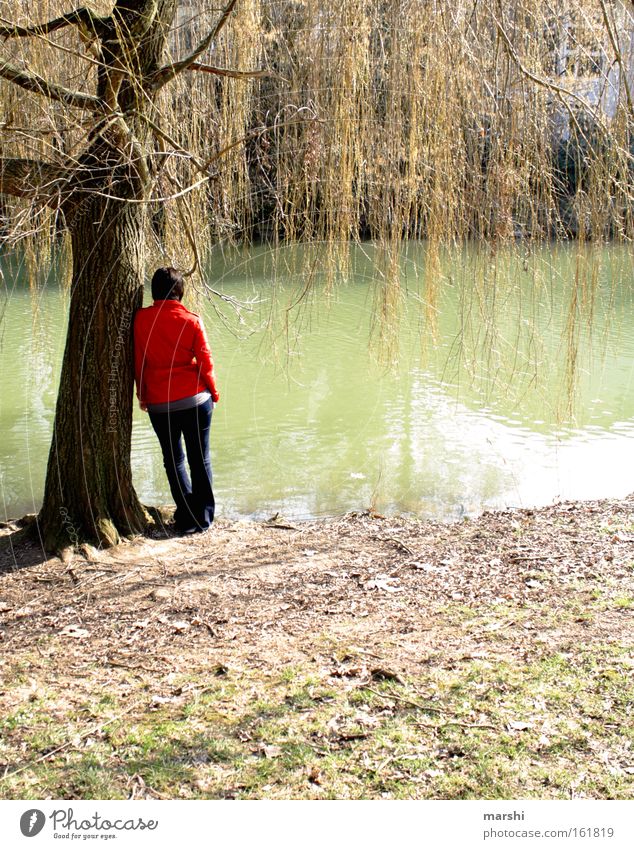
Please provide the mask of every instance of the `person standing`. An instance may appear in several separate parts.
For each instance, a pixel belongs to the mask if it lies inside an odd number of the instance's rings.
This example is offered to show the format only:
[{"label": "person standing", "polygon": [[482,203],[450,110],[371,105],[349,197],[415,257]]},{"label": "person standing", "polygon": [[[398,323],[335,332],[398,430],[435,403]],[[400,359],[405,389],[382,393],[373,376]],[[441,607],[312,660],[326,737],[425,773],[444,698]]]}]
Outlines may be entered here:
[{"label": "person standing", "polygon": [[[140,309],[134,319],[135,379],[141,409],[148,412],[152,426],[159,440],[171,493],[175,503],[174,522],[179,533],[188,534],[209,529],[214,517],[215,503],[212,486],[212,471],[209,450],[209,437],[213,407],[219,400],[211,352],[200,316],[186,309],[181,303],[184,291],[183,275],[172,266],[156,269],[152,279],[153,306]],[[189,471],[188,475],[181,438],[184,439]]]}]

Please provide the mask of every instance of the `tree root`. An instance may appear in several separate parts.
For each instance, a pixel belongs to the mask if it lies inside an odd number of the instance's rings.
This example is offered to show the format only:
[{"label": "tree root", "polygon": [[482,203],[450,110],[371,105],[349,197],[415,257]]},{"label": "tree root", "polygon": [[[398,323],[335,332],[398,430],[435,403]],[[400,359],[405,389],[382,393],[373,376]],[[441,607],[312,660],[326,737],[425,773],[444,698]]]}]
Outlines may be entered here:
[{"label": "tree root", "polygon": [[6,532],[0,536],[0,551],[30,541],[41,541],[45,550],[55,554],[65,562],[70,560],[76,555],[81,553],[81,546],[97,544],[101,548],[111,548],[139,534],[145,534],[152,530],[166,531],[167,525],[172,521],[173,509],[143,504],[145,522],[136,530],[119,530],[111,518],[100,518],[96,520],[93,533],[82,533],[80,529],[62,523],[54,529],[49,529],[48,533],[42,535],[37,514],[28,514],[19,519],[4,523]]}]

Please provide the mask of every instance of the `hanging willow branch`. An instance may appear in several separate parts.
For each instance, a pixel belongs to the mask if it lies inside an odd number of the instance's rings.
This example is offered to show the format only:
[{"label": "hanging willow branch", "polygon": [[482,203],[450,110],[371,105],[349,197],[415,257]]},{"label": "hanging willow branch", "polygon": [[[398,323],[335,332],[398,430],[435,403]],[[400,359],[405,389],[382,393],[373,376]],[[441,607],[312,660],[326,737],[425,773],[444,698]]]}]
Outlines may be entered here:
[{"label": "hanging willow branch", "polygon": [[[518,55],[502,23],[494,16],[496,26],[508,54],[522,75],[539,86],[556,94],[568,112],[579,133],[584,135],[578,124],[577,119],[570,107],[569,98],[582,106],[584,110],[590,111],[590,105],[587,100],[572,91],[549,80],[535,74],[525,67]],[[603,119],[595,109],[595,120],[603,133],[607,133],[607,128]]]},{"label": "hanging willow branch", "polygon": [[624,59],[622,51],[619,44],[618,38],[609,17],[605,0],[599,0],[604,25],[607,33],[617,61],[626,96],[630,117],[634,120],[634,103],[630,86],[629,76],[630,72]]},{"label": "hanging willow branch", "polygon": [[[227,0],[218,20],[201,7],[200,24],[165,22],[161,37],[172,27],[166,46],[177,59],[152,63],[140,76],[135,41],[152,26],[165,4],[156,0],[117,0],[103,17],[84,7],[25,27],[2,19],[0,37],[21,45],[23,61],[7,54],[0,63],[0,76],[32,94],[71,108],[46,110],[32,97],[6,99],[11,105],[0,118],[0,130],[13,158],[50,160],[76,170],[84,152],[98,139],[111,146],[149,188],[135,202],[165,201],[166,242],[187,250],[171,193],[158,189],[157,174],[169,159],[189,197],[198,230],[216,239],[232,234],[323,240],[341,245],[359,234],[390,242],[408,236],[429,238],[433,244],[463,238],[506,238],[520,231],[537,237],[571,235],[582,217],[603,233],[632,236],[630,125],[617,116],[633,116],[631,83],[626,72],[633,60],[634,28],[629,10],[609,0],[561,0],[559,7],[574,23],[562,36],[559,18],[548,0],[518,0],[512,6],[480,0],[394,0],[306,0],[290,9],[276,0],[242,4]],[[602,111],[609,98],[592,94],[591,64],[597,46],[616,61],[609,85],[619,85],[611,113]],[[590,69],[568,82],[554,69],[564,38]],[[584,167],[583,193],[568,185],[572,172],[557,170],[573,154]],[[91,39],[90,55],[72,47],[72,36]],[[289,112],[311,114],[315,120],[286,122]],[[110,198],[113,189],[98,171],[104,183],[98,190]],[[597,70],[595,88],[608,77]],[[203,34],[187,44],[197,26]],[[564,145],[581,143],[583,152]],[[26,11],[26,0],[13,6]],[[590,43],[580,34],[585,25]],[[34,129],[29,139],[29,113]]]},{"label": "hanging willow branch", "polygon": [[167,65],[158,70],[149,80],[149,85],[154,91],[158,91],[162,87],[174,79],[177,75],[190,68],[203,53],[207,50],[223,29],[235,7],[237,0],[232,0],[224,10],[220,19],[214,28],[200,43],[193,52],[183,59],[178,62]]}]

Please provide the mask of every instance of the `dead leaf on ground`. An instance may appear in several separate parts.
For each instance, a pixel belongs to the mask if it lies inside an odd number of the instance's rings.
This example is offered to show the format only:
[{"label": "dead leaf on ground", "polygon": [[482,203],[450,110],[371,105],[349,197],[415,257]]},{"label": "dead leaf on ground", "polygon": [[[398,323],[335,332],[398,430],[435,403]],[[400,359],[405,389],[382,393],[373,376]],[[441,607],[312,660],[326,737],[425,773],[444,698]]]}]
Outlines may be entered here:
[{"label": "dead leaf on ground", "polygon": [[256,753],[261,755],[268,759],[272,759],[278,757],[282,755],[282,747],[275,745],[269,745],[261,744],[255,751]]},{"label": "dead leaf on ground", "polygon": [[88,637],[91,633],[87,630],[75,625],[68,625],[60,632],[60,636],[65,636],[79,639]]},{"label": "dead leaf on ground", "polygon": [[367,676],[367,667],[360,665],[356,665],[352,666],[336,666],[330,674],[332,677],[341,678],[359,678]]},{"label": "dead leaf on ground", "polygon": [[373,681],[394,681],[394,682],[402,685],[404,683],[400,676],[395,671],[380,667],[376,667],[369,672]]},{"label": "dead leaf on ground", "polygon": [[148,597],[156,601],[169,600],[172,596],[172,592],[166,588],[160,587],[155,589],[150,593]]},{"label": "dead leaf on ground", "polygon": [[377,578],[365,582],[363,586],[365,590],[370,591],[376,589],[391,593],[398,593],[403,591],[402,587],[394,586],[389,582],[395,580],[390,578],[382,579]]},{"label": "dead leaf on ground", "polygon": [[174,703],[177,699],[177,696],[165,696],[155,695],[151,697],[150,705],[150,709],[155,709],[163,705]]},{"label": "dead leaf on ground", "polygon": [[531,724],[524,721],[514,721],[512,720],[507,723],[508,730],[521,731],[529,730],[532,726]]},{"label": "dead leaf on ground", "polygon": [[311,783],[319,785],[321,782],[321,772],[315,765],[308,770],[308,779]]}]

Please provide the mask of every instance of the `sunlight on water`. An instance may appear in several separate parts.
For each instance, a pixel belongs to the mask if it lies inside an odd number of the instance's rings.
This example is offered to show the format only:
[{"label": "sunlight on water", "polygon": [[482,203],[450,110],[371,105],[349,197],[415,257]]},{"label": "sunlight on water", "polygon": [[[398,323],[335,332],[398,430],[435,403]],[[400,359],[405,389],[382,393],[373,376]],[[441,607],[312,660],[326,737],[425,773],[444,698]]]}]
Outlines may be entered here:
[{"label": "sunlight on water", "polygon": [[[380,279],[377,249],[367,245],[353,252],[353,277],[325,294],[319,272],[315,272],[311,293],[289,314],[305,280],[300,250],[273,253],[262,248],[229,256],[213,265],[209,276],[216,288],[242,301],[258,298],[241,327],[226,304],[221,307],[233,329],[226,328],[210,304],[201,305],[217,366],[221,399],[214,412],[212,454],[220,515],[309,517],[367,508],[445,518],[472,514],[486,508],[539,505],[558,499],[623,496],[634,490],[634,320],[632,306],[632,255],[625,249],[546,248],[530,253],[522,247],[502,252],[468,250],[443,258],[437,314],[425,309],[424,246],[410,245],[402,263],[403,294],[398,332],[398,361],[386,367],[377,346],[375,279]],[[64,341],[67,300],[54,283],[32,293],[21,276],[5,267],[0,339],[3,367],[0,376],[0,483],[4,516],[15,516],[37,509],[40,502]],[[133,464],[136,486],[145,503],[171,502],[156,440],[146,416],[136,409],[133,432]]]}]

